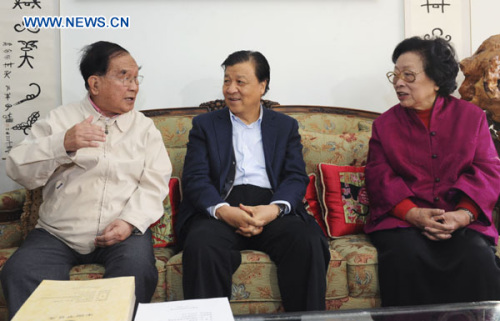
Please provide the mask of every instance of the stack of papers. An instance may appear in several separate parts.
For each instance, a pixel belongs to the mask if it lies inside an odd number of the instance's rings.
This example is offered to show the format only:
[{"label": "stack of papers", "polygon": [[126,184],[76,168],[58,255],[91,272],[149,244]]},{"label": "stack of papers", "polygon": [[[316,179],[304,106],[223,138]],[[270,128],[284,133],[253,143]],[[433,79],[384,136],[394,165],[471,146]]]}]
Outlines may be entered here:
[{"label": "stack of papers", "polygon": [[135,321],[177,321],[181,320],[198,321],[235,321],[227,298],[212,298],[210,299],[202,299],[164,302],[159,303],[139,304],[135,319]]}]

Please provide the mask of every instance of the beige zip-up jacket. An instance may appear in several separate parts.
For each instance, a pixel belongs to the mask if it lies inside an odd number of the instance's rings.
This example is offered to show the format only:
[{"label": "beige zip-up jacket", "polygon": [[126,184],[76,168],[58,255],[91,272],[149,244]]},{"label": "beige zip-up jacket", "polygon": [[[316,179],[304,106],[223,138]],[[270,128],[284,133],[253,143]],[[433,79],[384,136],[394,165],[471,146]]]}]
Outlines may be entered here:
[{"label": "beige zip-up jacket", "polygon": [[[7,158],[6,167],[7,175],[30,190],[43,185],[43,202],[40,208],[37,228],[43,228],[64,242],[73,249],[82,254],[93,252],[95,236],[100,235],[107,225],[117,218],[121,219],[133,225],[142,233],[163,214],[163,200],[168,193],[168,183],[172,170],[171,163],[160,134],[151,119],[134,110],[110,119],[103,116],[94,109],[87,96],[81,102],[65,105],[52,110],[46,118],[40,120],[33,125],[30,135],[12,150]],[[90,115],[94,116],[93,123],[107,129],[106,141],[96,148],[83,148],[74,153],[68,154],[63,145],[66,131]]]}]

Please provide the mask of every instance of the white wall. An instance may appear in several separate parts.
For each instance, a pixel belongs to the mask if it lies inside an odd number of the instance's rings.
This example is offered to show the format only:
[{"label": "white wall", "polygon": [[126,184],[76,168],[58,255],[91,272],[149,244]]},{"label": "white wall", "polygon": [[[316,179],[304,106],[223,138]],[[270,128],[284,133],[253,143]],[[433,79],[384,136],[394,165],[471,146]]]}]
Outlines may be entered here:
[{"label": "white wall", "polygon": [[61,4],[61,16],[83,15],[130,16],[131,26],[129,30],[61,30],[63,103],[79,99],[84,93],[83,82],[77,71],[78,50],[88,43],[102,39],[120,43],[129,50],[143,68],[141,72],[145,77],[137,109],[195,106],[202,102],[221,97],[222,71],[220,65],[227,55],[237,50],[248,49],[261,51],[269,60],[271,67],[271,89],[266,98],[285,104],[330,105],[383,111],[396,100],[384,74],[393,68],[389,57],[394,47],[404,36],[404,14],[403,1],[385,0],[221,0],[217,1],[185,0],[172,1],[64,0]]},{"label": "white wall", "polygon": [[[233,51],[243,49],[260,50],[269,60],[271,67],[271,89],[265,97],[286,104],[322,105],[348,107],[383,112],[398,101],[384,74],[393,68],[390,58],[394,46],[404,38],[404,0],[168,0],[60,0],[61,16],[91,15],[114,16],[130,16],[130,30],[71,29],[61,30],[61,60],[62,99],[64,103],[81,99],[85,92],[78,68],[80,49],[85,45],[98,40],[114,41],[128,49],[142,67],[142,73],[145,77],[137,105],[137,109],[195,106],[202,102],[221,97],[222,71],[219,64]],[[500,11],[500,0],[471,0],[471,40],[473,52],[489,36],[500,33],[500,20],[496,17]],[[5,176],[3,160],[0,171],[0,192],[11,190],[16,186]]]}]

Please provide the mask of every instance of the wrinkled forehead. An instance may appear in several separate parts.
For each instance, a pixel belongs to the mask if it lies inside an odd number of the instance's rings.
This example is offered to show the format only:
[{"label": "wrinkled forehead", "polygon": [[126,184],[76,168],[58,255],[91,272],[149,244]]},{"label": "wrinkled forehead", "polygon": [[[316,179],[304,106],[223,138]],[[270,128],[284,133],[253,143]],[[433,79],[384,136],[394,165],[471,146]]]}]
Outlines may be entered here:
[{"label": "wrinkled forehead", "polygon": [[126,53],[122,53],[113,57],[111,57],[109,63],[107,73],[123,74],[132,73],[137,73],[140,68],[139,67],[134,59],[130,54]]}]

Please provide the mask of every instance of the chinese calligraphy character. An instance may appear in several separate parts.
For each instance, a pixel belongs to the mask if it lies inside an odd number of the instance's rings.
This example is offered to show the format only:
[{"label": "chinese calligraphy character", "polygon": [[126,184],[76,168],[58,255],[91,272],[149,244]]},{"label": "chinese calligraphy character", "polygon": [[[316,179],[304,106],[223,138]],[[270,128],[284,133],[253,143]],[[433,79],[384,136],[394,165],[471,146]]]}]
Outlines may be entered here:
[{"label": "chinese calligraphy character", "polygon": [[41,91],[41,90],[40,86],[36,83],[32,83],[28,86],[36,86],[38,90],[39,91],[35,94],[28,94],[25,96],[26,98],[19,101],[14,104],[14,106],[30,100],[32,100],[36,98],[40,95]]},{"label": "chinese calligraphy character", "polygon": [[23,22],[14,26],[14,30],[19,33],[24,31],[27,30],[29,32],[34,33],[38,33],[40,30],[40,28],[31,29],[31,28],[26,29],[25,27],[24,20]]},{"label": "chinese calligraphy character", "polygon": [[3,115],[3,119],[4,118],[6,123],[12,123],[13,121],[12,114],[10,113],[6,114],[8,115]]},{"label": "chinese calligraphy character", "polygon": [[28,52],[33,50],[37,48],[36,43],[38,42],[37,40],[25,41],[19,40],[18,42],[23,44],[24,47],[21,48],[22,51],[24,51],[24,56],[20,56],[20,58],[24,58],[23,59],[22,63],[17,67],[20,68],[24,65],[25,62],[27,62],[29,66],[33,69],[33,67],[31,64],[29,59],[34,59],[34,57],[29,55],[28,56]]},{"label": "chinese calligraphy character", "polygon": [[426,0],[426,4],[422,4],[421,7],[427,7],[427,13],[430,13],[430,8],[437,9],[439,9],[441,6],[441,12],[444,13],[444,7],[447,6],[451,6],[451,4],[447,3],[445,3],[445,0],[441,0],[441,3],[437,2],[433,3],[429,3],[429,0]]},{"label": "chinese calligraphy character", "polygon": [[[441,28],[434,28],[431,33],[432,35],[432,37],[439,37],[444,38],[447,42],[451,41],[452,37],[449,35],[445,35],[447,36],[443,37],[444,32],[443,31]],[[431,35],[427,34],[424,37],[424,39],[430,39],[431,37]]]},{"label": "chinese calligraphy character", "polygon": [[39,0],[26,1],[16,0],[15,0],[14,7],[11,9],[15,9],[17,7],[22,10],[22,8],[21,4],[24,4],[25,7],[27,7],[30,5],[32,5],[31,9],[32,9],[36,6],[41,9],[40,2]]},{"label": "chinese calligraphy character", "polygon": [[12,127],[12,129],[17,130],[23,130],[24,135],[28,135],[27,130],[30,129],[31,129],[32,125],[37,121],[40,116],[40,112],[36,111],[29,116],[26,122],[22,122]]}]

